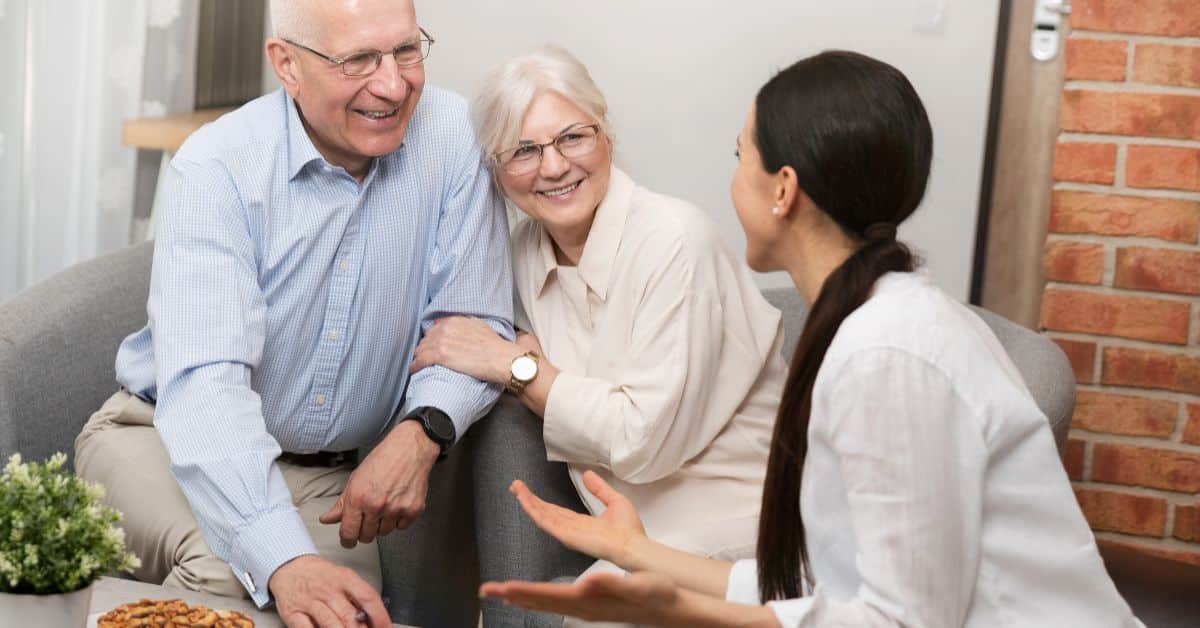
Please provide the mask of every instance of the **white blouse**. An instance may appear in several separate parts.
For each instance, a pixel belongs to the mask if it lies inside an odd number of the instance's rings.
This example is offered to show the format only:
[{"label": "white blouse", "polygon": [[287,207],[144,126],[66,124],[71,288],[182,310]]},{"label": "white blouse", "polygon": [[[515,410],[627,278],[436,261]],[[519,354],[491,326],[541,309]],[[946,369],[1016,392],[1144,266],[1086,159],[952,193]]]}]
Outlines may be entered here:
[{"label": "white blouse", "polygon": [[[808,626],[1013,627],[1045,626],[1087,628],[1141,626],[1110,580],[1060,461],[1047,420],[1036,405],[1014,365],[985,323],[918,273],[888,274],[878,282],[870,299],[843,322],[832,343],[815,381],[800,504],[815,588],[811,596],[769,603],[784,628]],[[737,562],[729,579],[728,601],[759,604],[755,561]]]},{"label": "white blouse", "polygon": [[723,242],[710,217],[690,204],[644,190],[614,166],[606,196],[598,208],[578,267],[557,265],[550,236],[533,220],[515,227],[513,252],[516,291],[526,318],[517,324],[535,333],[549,360],[561,370],[549,393],[544,419],[544,438],[549,459],[569,463],[570,474],[584,502],[593,513],[603,512],[603,505],[582,487],[582,473],[590,468],[633,501],[651,535],[686,551],[726,558],[753,556],[769,440],[785,377],[780,313],[763,298],[742,258]]}]

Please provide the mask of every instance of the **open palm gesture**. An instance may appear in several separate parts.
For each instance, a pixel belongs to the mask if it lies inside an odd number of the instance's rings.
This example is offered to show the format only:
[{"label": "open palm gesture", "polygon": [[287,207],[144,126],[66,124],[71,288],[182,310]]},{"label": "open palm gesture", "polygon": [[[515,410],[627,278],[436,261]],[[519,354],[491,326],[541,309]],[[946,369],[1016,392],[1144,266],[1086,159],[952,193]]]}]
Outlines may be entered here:
[{"label": "open palm gesture", "polygon": [[613,563],[624,568],[629,568],[630,544],[634,539],[646,537],[644,527],[632,503],[606,483],[594,471],[586,471],[583,477],[585,487],[607,507],[600,516],[581,514],[544,501],[532,493],[522,481],[515,480],[509,490],[518,500],[523,509],[538,527],[570,548]]}]

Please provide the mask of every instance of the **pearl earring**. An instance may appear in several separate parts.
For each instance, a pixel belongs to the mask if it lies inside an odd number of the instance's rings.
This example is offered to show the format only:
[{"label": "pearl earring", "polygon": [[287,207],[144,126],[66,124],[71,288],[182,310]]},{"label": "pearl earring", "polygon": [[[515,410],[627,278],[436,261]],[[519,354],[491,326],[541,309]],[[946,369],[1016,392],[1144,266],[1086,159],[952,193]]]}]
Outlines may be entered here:
[{"label": "pearl earring", "polygon": [[779,217],[781,212],[780,208],[776,206],[771,209],[772,216]]}]

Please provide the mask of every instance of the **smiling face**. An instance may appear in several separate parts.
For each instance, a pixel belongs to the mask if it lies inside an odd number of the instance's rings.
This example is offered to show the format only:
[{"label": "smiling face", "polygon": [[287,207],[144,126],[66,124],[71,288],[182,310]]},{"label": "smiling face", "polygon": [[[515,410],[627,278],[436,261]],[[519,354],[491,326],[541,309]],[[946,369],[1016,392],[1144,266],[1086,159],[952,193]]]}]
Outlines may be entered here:
[{"label": "smiling face", "polygon": [[[505,195],[524,212],[544,225],[551,234],[587,234],[596,210],[607,192],[612,162],[612,142],[602,131],[597,138],[595,149],[589,153],[567,160],[552,146],[544,147],[539,168],[527,174],[511,175],[498,165],[497,177]],[[574,126],[594,124],[598,122],[569,100],[556,92],[547,90],[538,94],[525,112],[520,132],[520,143],[548,143]]]},{"label": "smiling face", "polygon": [[[311,52],[274,38],[268,44],[268,53],[281,82],[295,101],[310,137],[317,149],[327,161],[355,174],[364,172],[371,158],[386,155],[399,148],[424,87],[425,75],[423,64],[399,68],[391,54],[384,54],[379,68],[367,76],[351,77],[344,75],[339,67]],[[300,3],[318,34],[317,41],[296,41],[334,59],[344,59],[360,52],[373,50],[389,52],[406,43],[415,43],[421,37],[411,0],[336,0]]]}]

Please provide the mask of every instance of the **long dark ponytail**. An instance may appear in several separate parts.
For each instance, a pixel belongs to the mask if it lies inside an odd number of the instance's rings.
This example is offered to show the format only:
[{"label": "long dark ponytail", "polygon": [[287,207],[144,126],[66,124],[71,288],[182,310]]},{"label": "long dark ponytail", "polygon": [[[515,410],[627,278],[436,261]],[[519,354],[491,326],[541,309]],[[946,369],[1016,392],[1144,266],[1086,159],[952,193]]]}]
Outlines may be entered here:
[{"label": "long dark ponytail", "polygon": [[763,601],[800,597],[803,582],[811,590],[812,582],[799,499],[814,385],[823,358],[843,320],[867,300],[877,279],[888,272],[912,271],[917,262],[907,246],[895,239],[895,227],[914,212],[924,194],[932,155],[932,132],[925,109],[910,82],[895,67],[860,54],[842,51],[829,51],[801,60],[778,74],[762,87],[756,98],[755,138],[766,172],[776,173],[786,165],[795,170],[799,187],[852,238],[862,245],[825,280],[797,344],[776,421],[763,494],[757,551],[759,584]]}]

